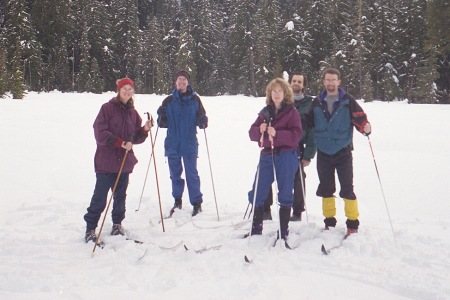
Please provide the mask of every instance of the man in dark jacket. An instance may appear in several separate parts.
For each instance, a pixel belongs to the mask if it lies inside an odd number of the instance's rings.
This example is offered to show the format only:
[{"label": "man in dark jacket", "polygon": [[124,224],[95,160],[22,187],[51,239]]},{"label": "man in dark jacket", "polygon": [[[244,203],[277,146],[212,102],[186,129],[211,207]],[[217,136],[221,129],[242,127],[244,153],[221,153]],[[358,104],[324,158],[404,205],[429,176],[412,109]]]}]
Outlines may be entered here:
[{"label": "man in dark jacket", "polygon": [[183,170],[181,159],[183,160],[190,202],[193,207],[192,217],[196,215],[202,210],[201,205],[203,201],[200,189],[200,180],[197,169],[198,146],[197,133],[197,126],[202,129],[206,128],[208,124],[208,120],[205,110],[199,97],[193,90],[189,83],[190,77],[189,73],[184,70],[179,70],[175,76],[175,81],[176,89],[174,89],[171,96],[166,97],[158,110],[158,125],[162,128],[167,128],[167,134],[164,145],[165,149],[165,156],[167,156],[172,184],[172,195],[175,200],[174,205],[170,212],[171,216],[176,208],[181,209],[185,182],[181,177]]},{"label": "man in dark jacket", "polygon": [[[293,90],[294,105],[299,113],[301,118],[302,126],[302,136],[298,146],[299,162],[299,168],[295,176],[294,183],[294,193],[291,221],[301,221],[302,212],[305,211],[305,203],[304,194],[306,173],[304,172],[304,168],[309,165],[311,161],[314,157],[316,152],[316,148],[314,140],[314,133],[312,128],[308,128],[305,116],[312,106],[313,97],[305,94],[305,90],[307,86],[307,79],[306,75],[297,71],[293,71],[289,77],[289,82]],[[265,203],[265,208],[264,219],[271,219],[271,206],[273,203],[273,195],[271,189]]]},{"label": "man in dark jacket", "polygon": [[323,81],[325,88],[313,103],[313,107],[307,115],[308,124],[314,127],[314,135],[317,148],[317,169],[320,182],[316,194],[322,198],[322,206],[326,231],[336,225],[337,221],[335,217],[336,211],[334,191],[336,191],[335,172],[337,172],[341,188],[339,195],[344,199],[347,230],[348,235],[357,232],[359,227],[357,199],[353,189],[353,164],[352,152],[353,126],[360,132],[366,135],[371,134],[371,127],[363,110],[351,95],[339,87],[341,83],[339,70],[332,68],[324,70]]}]

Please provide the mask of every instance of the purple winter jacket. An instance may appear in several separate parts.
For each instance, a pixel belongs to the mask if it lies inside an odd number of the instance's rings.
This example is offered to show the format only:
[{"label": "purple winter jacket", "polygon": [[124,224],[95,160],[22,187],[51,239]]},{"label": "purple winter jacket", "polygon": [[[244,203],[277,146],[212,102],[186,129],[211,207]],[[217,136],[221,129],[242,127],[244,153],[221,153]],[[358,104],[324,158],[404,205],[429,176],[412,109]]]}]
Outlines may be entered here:
[{"label": "purple winter jacket", "polygon": [[[297,150],[298,144],[302,135],[302,127],[299,113],[293,105],[282,104],[282,106],[278,113],[275,116],[275,109],[273,105],[269,105],[263,108],[258,115],[258,117],[252,125],[249,131],[250,140],[255,141],[259,143],[261,138],[260,127],[261,123],[271,123],[271,126],[275,128],[276,134],[273,140],[274,142],[274,147],[276,152],[284,151]],[[271,153],[271,145],[267,131],[264,134],[264,140],[262,153],[267,154]]]},{"label": "purple winter jacket", "polygon": [[[118,173],[125,153],[125,149],[121,148],[122,141],[129,141],[133,144],[139,144],[144,142],[148,135],[141,124],[142,120],[138,113],[130,102],[124,105],[114,97],[108,102],[103,104],[93,124],[95,138],[97,145],[94,161],[96,173]],[[127,173],[131,173],[137,161],[132,149],[128,153],[122,172]]]}]

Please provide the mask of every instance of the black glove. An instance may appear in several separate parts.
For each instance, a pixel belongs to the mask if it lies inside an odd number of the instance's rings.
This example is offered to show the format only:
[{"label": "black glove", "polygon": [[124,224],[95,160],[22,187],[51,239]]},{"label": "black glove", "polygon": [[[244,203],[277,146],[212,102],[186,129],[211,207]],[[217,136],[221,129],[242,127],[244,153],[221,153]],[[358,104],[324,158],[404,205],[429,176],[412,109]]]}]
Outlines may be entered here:
[{"label": "black glove", "polygon": [[203,115],[199,117],[199,128],[203,129],[207,128],[208,124],[208,117],[205,115]]},{"label": "black glove", "polygon": [[166,113],[166,107],[162,106],[160,106],[157,111],[157,114],[160,116],[164,115],[165,117]]},{"label": "black glove", "polygon": [[163,128],[167,128],[167,118],[166,107],[164,106],[160,106],[157,111],[158,116],[157,123],[159,127]]}]

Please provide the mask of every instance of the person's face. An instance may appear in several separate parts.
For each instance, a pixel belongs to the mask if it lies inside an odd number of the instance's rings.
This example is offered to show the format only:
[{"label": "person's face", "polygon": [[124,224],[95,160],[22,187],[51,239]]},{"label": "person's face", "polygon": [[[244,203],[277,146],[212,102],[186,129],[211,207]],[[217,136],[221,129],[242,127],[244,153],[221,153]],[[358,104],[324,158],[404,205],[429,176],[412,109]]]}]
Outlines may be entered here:
[{"label": "person's face", "polygon": [[187,78],[183,76],[179,76],[176,80],[175,85],[176,85],[176,89],[182,92],[183,93],[187,91],[188,81],[188,79]]},{"label": "person's face", "polygon": [[119,91],[120,95],[120,98],[123,103],[126,104],[131,97],[132,97],[134,93],[134,89],[131,85],[127,84],[123,86],[122,86]]},{"label": "person's face", "polygon": [[327,74],[329,73],[325,74],[324,80],[323,82],[328,95],[337,95],[338,93],[338,88],[341,83],[341,80],[338,79],[338,75],[336,74]]},{"label": "person's face", "polygon": [[284,92],[283,88],[280,85],[276,85],[272,88],[271,92],[271,96],[273,101],[277,107],[281,104],[284,98]]},{"label": "person's face", "polygon": [[301,94],[303,92],[304,86],[304,79],[303,75],[293,75],[293,76],[290,83],[292,87],[293,91],[294,94],[297,95]]}]

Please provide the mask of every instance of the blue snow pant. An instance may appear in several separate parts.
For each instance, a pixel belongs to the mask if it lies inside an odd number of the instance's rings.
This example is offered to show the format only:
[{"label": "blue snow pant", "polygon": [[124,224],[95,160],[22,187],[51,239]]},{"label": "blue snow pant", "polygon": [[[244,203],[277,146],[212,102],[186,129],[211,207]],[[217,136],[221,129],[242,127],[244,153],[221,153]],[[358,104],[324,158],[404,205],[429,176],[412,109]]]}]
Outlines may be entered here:
[{"label": "blue snow pant", "polygon": [[[105,208],[107,203],[108,191],[113,189],[118,173],[97,173],[95,178],[97,178],[93,196],[92,197],[91,202],[84,217],[87,225],[85,230],[95,230],[101,215]],[[112,218],[113,224],[120,224],[125,217],[126,208],[125,207],[126,193],[129,180],[129,173],[122,172],[117,185],[113,198],[114,199],[112,213]]]},{"label": "blue snow pant", "polygon": [[176,199],[181,199],[184,191],[185,184],[185,180],[181,177],[183,170],[183,166],[181,160],[182,158],[184,164],[185,170],[185,174],[189,196],[189,198],[191,205],[199,204],[203,202],[202,197],[203,195],[200,190],[200,180],[197,169],[197,155],[185,155],[183,156],[172,156],[168,157],[168,161],[171,181],[172,181],[172,196]]},{"label": "blue snow pant", "polygon": [[[293,151],[285,151],[273,156],[275,165],[277,185],[278,187],[278,200],[281,207],[287,208],[291,208],[293,203],[293,189],[295,173],[298,169],[298,160],[297,153],[294,149]],[[274,179],[274,174],[272,154],[263,154],[260,159],[259,166],[259,176],[255,202],[255,208],[263,207],[268,194]],[[256,175],[252,190],[248,194],[248,199],[251,204],[253,202],[256,180]]]}]

